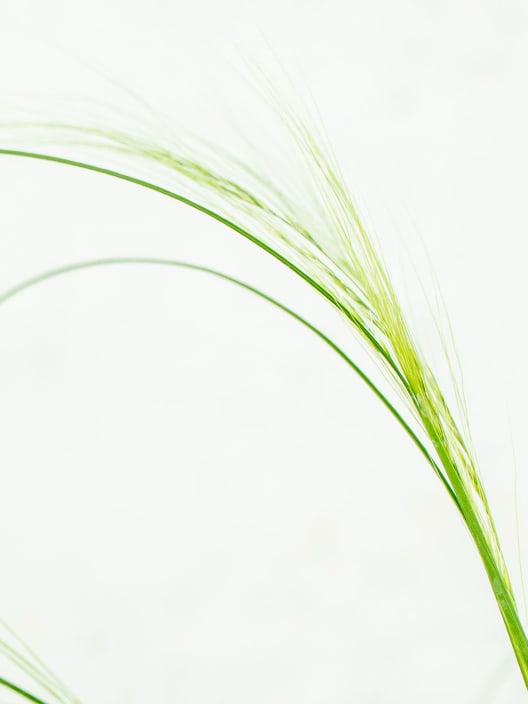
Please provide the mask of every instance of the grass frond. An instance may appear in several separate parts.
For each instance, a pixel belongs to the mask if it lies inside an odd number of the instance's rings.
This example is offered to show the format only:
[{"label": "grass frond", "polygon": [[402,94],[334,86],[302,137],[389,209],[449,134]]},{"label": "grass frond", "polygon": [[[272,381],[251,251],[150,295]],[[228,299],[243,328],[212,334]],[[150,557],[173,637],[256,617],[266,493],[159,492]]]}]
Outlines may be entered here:
[{"label": "grass frond", "polygon": [[[263,174],[257,165],[244,165],[243,161],[210,146],[185,144],[185,140],[93,124],[79,125],[66,122],[28,122],[10,127],[23,128],[37,143],[51,145],[61,153],[15,148],[15,138],[0,150],[0,154],[48,160],[103,173],[149,188],[195,208],[246,237],[294,271],[331,303],[345,318],[397,394],[401,409],[394,408],[396,418],[409,414],[414,427],[404,422],[414,438],[423,437],[423,452],[456,505],[474,541],[485,568],[524,679],[528,686],[528,642],[521,623],[515,598],[468,430],[468,419],[449,408],[447,396],[422,353],[399,302],[396,291],[378,247],[369,234],[332,151],[306,118],[280,103],[277,107],[303,166],[299,177],[302,189],[279,185],[283,179],[273,172]],[[92,156],[84,161],[61,156],[68,147],[87,149]],[[127,163],[126,171],[100,166],[100,159]],[[451,395],[463,399],[453,373]],[[372,389],[384,403],[384,395],[372,385]],[[148,179],[133,174],[148,172]]]}]

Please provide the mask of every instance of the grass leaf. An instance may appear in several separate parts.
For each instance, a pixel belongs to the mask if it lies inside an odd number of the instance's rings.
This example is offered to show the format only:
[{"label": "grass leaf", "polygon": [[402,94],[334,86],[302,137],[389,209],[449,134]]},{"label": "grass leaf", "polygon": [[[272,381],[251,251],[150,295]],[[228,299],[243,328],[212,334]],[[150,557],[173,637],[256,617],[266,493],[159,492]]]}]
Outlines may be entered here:
[{"label": "grass leaf", "polygon": [[[88,148],[95,160],[78,160],[37,150],[24,150],[5,144],[0,155],[39,159],[106,174],[155,191],[187,205],[220,222],[268,252],[304,280],[341,313],[395,391],[401,408],[393,407],[377,387],[338,348],[319,331],[287,308],[247,285],[230,279],[271,301],[309,327],[335,349],[365,381],[410,435],[442,482],[461,515],[479,553],[515,653],[524,682],[528,686],[528,641],[524,631],[490,508],[480,477],[477,460],[468,431],[469,424],[463,408],[453,409],[411,331],[377,246],[369,234],[326,140],[309,125],[309,121],[276,100],[277,109],[303,163],[301,194],[281,188],[279,174],[262,172],[258,164],[247,165],[224,152],[202,145],[188,146],[179,137],[146,134],[90,124],[83,125],[55,122],[28,122],[10,126],[23,129],[40,143]],[[118,160],[132,165],[124,171],[97,165],[102,154],[111,162]],[[157,173],[153,179],[134,174],[144,170]],[[456,387],[450,390],[455,399],[463,396]],[[72,265],[71,269],[95,265],[95,263]],[[410,415],[412,426],[403,420],[404,413]],[[200,267],[174,262],[178,266]]]}]

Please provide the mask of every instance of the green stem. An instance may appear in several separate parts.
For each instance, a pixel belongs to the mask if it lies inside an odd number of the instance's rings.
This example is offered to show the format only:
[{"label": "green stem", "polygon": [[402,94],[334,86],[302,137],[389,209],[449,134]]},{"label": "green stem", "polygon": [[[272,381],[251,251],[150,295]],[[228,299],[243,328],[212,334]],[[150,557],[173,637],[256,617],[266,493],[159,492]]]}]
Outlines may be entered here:
[{"label": "green stem", "polygon": [[46,702],[16,685],[0,677],[0,685],[20,695],[26,699],[36,704],[47,704]]},{"label": "green stem", "polygon": [[25,280],[0,294],[0,305],[14,296],[31,287],[50,279],[78,270],[110,265],[127,264],[141,264],[160,265],[183,268],[209,274],[234,284],[258,296],[284,312],[315,334],[340,356],[345,362],[355,372],[377,397],[401,426],[444,484],[451,498],[460,512],[460,507],[456,497],[435,460],[413,430],[390,401],[358,365],[334,342],[319,329],[290,308],[265,293],[245,282],[226,274],[208,267],[182,261],[148,257],[113,257],[74,263],[52,269]]},{"label": "green stem", "polygon": [[360,333],[383,359],[402,387],[409,391],[408,383],[401,371],[385,348],[378,341],[361,321],[342,306],[332,293],[328,291],[305,271],[290,261],[283,255],[264,241],[236,223],[207,207],[180,194],[151,182],[114,170],[88,163],[42,153],[0,148],[0,155],[13,156],[51,162],[74,167],[110,176],[114,178],[128,182],[158,193],[188,206],[206,215],[227,227],[253,243],[276,259],[300,277],[339,310]]},{"label": "green stem", "polygon": [[[466,523],[483,562],[489,580],[518,663],[525,686],[528,690],[528,639],[520,618],[516,603],[495,558],[491,552],[487,538],[478,518],[468,510],[466,514]],[[460,502],[463,507],[466,500],[459,497]]]},{"label": "green stem", "polygon": [[[461,513],[482,561],[515,655],[525,685],[528,691],[528,638],[521,621],[517,607],[509,584],[510,580],[500,548],[498,558],[493,552],[486,531],[472,501],[468,495],[467,490],[460,478],[456,467],[444,450],[440,441],[428,418],[422,415],[422,420],[427,431],[432,440],[446,474],[459,503]],[[501,571],[500,565],[501,561],[504,566]]]},{"label": "green stem", "polygon": [[[426,419],[422,418],[425,428],[434,444],[440,459],[439,466],[397,411],[363,372],[333,343],[314,327],[286,308],[249,286],[221,274],[225,278],[242,285],[274,303],[299,320],[321,337],[349,363],[401,424],[440,478],[466,523],[483,563],[517,659],[524,682],[528,689],[528,640],[520,620],[516,605],[507,581],[507,572],[500,569],[483,526],[450,458],[442,455],[441,443],[435,442],[436,433],[427,427]],[[409,390],[407,381],[388,353],[360,322],[340,306],[338,301],[309,275],[267,244],[233,222],[208,208],[169,190],[146,181],[121,173],[86,163],[49,155],[8,149],[0,149],[0,154],[16,156],[55,162],[109,175],[161,193],[185,204],[217,220],[256,244],[288,267],[322,295],[333,305],[343,312],[383,359],[405,389]]]}]

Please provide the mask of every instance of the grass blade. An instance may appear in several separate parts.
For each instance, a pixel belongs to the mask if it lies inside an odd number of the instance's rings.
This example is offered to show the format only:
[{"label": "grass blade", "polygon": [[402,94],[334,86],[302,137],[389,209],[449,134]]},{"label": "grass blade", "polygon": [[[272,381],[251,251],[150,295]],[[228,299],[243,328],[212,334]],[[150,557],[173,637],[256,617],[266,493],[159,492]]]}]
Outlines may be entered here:
[{"label": "grass blade", "polygon": [[[76,144],[86,146],[111,158],[126,157],[159,169],[160,184],[91,163],[39,152],[7,148],[0,149],[0,154],[49,161],[106,174],[158,192],[202,212],[256,244],[297,274],[337,309],[346,319],[398,395],[400,401],[431,446],[422,452],[439,477],[460,512],[482,561],[512,645],[524,681],[528,689],[528,640],[520,619],[513,590],[488,501],[480,477],[477,460],[467,431],[468,423],[462,407],[457,415],[450,407],[433,371],[424,358],[408,325],[382,258],[367,231],[329,147],[295,112],[276,101],[285,126],[300,154],[310,183],[306,207],[274,187],[274,174],[267,179],[254,168],[245,167],[233,159],[210,152],[200,157],[191,149],[175,146],[174,141],[139,136],[115,129],[56,123],[22,123],[18,126],[42,131],[48,143]],[[402,412],[391,406],[369,379],[364,379],[417,444],[402,418]],[[182,185],[182,190],[162,185],[165,178]],[[455,398],[461,398],[455,387]]]}]

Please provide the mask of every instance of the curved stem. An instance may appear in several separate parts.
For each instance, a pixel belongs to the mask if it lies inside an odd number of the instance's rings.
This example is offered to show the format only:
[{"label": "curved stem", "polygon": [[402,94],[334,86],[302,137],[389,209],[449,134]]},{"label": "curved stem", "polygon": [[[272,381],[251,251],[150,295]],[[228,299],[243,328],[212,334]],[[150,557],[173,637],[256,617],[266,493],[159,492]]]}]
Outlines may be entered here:
[{"label": "curved stem", "polygon": [[188,206],[208,216],[244,237],[275,258],[300,277],[342,313],[349,321],[367,340],[372,347],[383,359],[402,387],[409,391],[408,383],[398,366],[386,350],[363,324],[347,310],[339,304],[338,300],[312,277],[264,241],[233,221],[205,206],[180,194],[151,182],[114,170],[88,163],[43,153],[0,148],[0,155],[13,156],[55,163],[69,166],[110,176],[156,192]]},{"label": "curved stem", "polygon": [[[194,265],[180,263],[174,265],[182,265],[215,274],[242,286],[273,303],[308,327],[332,347],[357,373],[399,422],[437,474],[463,517],[482,559],[518,661],[524,681],[528,688],[528,640],[522,627],[513,597],[495,559],[478,516],[467,497],[465,489],[458,481],[456,469],[448,459],[447,463],[439,452],[440,465],[436,462],[414,432],[384,395],[355,363],[327,337],[316,328],[286,307],[250,286],[218,272]],[[314,279],[265,242],[238,225],[210,209],[168,189],[132,176],[90,164],[50,155],[19,150],[0,149],[0,155],[10,155],[64,164],[108,175],[150,189],[187,205],[205,214],[230,228],[258,246],[278,260],[303,279],[346,316],[384,360],[389,370],[405,390],[409,390],[408,384],[397,364],[363,324],[349,312],[341,307],[335,297]],[[25,288],[50,276],[45,274],[22,286]],[[2,300],[6,299],[22,288],[16,287],[7,293]],[[430,436],[436,450],[440,449],[434,436]],[[72,267],[81,268],[95,264],[84,263]],[[67,267],[53,275],[71,270]]]},{"label": "curved stem", "polygon": [[52,269],[25,280],[0,294],[0,305],[16,295],[33,286],[56,277],[78,270],[111,265],[126,264],[149,264],[183,268],[209,274],[234,284],[258,296],[284,312],[310,330],[320,338],[344,360],[373,392],[398,422],[442,481],[456,506],[461,511],[459,503],[450,486],[446,481],[439,467],[423,443],[395,407],[359,366],[334,342],[319,329],[297,313],[277,300],[249,284],[227,274],[211,268],[183,261],[148,257],[113,257],[79,262]]}]

